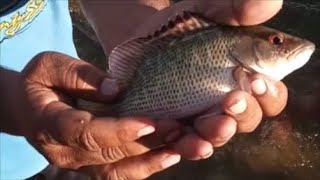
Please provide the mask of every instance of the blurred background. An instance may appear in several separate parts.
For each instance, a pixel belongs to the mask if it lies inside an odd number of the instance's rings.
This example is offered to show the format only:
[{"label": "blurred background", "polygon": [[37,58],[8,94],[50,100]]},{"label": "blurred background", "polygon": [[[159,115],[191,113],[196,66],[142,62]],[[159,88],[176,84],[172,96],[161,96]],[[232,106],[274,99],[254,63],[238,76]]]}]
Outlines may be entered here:
[{"label": "blurred background", "polygon": [[[278,15],[266,24],[270,26],[308,39],[316,43],[318,48],[307,65],[295,72],[284,80],[289,88],[289,102],[284,112],[280,115],[274,118],[266,118],[260,126],[254,133],[238,135],[227,145],[222,148],[217,149],[213,157],[209,159],[198,162],[185,161],[167,171],[163,172],[152,177],[149,179],[156,180],[232,180],[253,179],[262,180],[266,179],[283,180],[320,180],[320,115],[318,114],[320,107],[320,0],[286,0],[284,7]],[[80,58],[86,60],[102,69],[106,69],[106,57],[93,31],[83,16],[76,0],[70,0],[70,11],[72,15],[74,28],[74,39]]]}]

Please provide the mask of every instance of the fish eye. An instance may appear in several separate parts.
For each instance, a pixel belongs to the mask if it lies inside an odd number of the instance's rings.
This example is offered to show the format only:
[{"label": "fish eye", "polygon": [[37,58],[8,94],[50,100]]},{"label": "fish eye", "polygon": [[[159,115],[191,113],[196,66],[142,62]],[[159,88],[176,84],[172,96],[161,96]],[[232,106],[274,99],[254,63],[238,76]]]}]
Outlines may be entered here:
[{"label": "fish eye", "polygon": [[272,44],[277,45],[282,45],[284,40],[284,37],[282,35],[276,34],[278,35],[271,35],[269,38],[269,40]]}]

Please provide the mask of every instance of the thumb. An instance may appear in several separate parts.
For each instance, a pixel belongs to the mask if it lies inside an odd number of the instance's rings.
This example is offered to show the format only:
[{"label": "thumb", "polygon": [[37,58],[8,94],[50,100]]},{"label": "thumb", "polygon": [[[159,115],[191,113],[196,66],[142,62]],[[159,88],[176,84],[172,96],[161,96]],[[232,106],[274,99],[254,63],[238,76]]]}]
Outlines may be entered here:
[{"label": "thumb", "polygon": [[256,25],[264,22],[268,20],[278,13],[281,8],[283,4],[283,0],[269,1],[245,0],[227,0],[223,1],[219,0],[213,0],[209,1],[205,0],[196,0],[195,3],[195,7],[197,11],[203,13],[206,17],[213,18],[215,22],[231,25],[241,25],[245,26],[252,25]]},{"label": "thumb", "polygon": [[119,91],[119,89],[116,82],[109,77],[106,73],[102,71],[90,64],[86,62],[79,60],[73,58],[64,54],[59,53],[55,52],[45,52],[39,54],[33,58],[23,71],[23,73],[28,81],[34,82],[46,87],[56,90],[63,93],[63,94],[67,94],[74,98],[80,98],[88,100],[103,102],[110,102],[115,98]]}]

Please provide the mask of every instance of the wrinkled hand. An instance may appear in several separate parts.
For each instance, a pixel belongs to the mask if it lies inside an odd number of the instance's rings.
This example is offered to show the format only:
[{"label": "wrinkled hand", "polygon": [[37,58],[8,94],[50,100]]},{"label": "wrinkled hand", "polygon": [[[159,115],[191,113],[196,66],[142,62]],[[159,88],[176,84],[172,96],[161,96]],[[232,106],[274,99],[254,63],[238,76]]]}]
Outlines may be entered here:
[{"label": "wrinkled hand", "polygon": [[[283,1],[281,0],[272,1],[262,0],[227,0],[223,1],[219,0],[186,0],[159,11],[156,1],[153,5],[140,6],[121,4],[121,7],[128,6],[123,9],[130,9],[136,16],[131,16],[116,9],[117,5],[106,4],[103,7],[101,3],[82,1],[85,12],[91,24],[94,28],[103,46],[106,53],[120,43],[133,37],[145,36],[158,29],[163,25],[167,23],[169,17],[173,19],[175,15],[183,10],[188,10],[201,13],[214,21],[225,24],[237,26],[238,25],[254,25],[266,21],[275,15],[281,8]],[[274,116],[281,112],[285,106],[287,101],[287,90],[285,85],[281,82],[275,82],[258,74],[251,76],[250,87],[253,93],[250,94],[244,91],[233,91],[227,94],[224,100],[223,107],[225,115],[218,116],[195,120],[193,130],[180,139],[174,146],[176,151],[183,155],[185,158],[196,160],[210,157],[213,152],[213,148],[221,146],[228,142],[236,132],[240,133],[251,132],[257,127],[261,120],[263,114],[267,116]],[[109,16],[104,14],[110,10],[113,13],[111,18],[106,20]],[[159,6],[165,4],[160,1]]]},{"label": "wrinkled hand", "polygon": [[[204,118],[195,120],[194,125],[194,132],[186,135],[176,143],[175,148],[179,153],[188,158],[194,160],[207,158],[212,155],[214,147],[220,147],[229,141],[236,133],[252,132],[260,123],[263,114],[267,116],[274,116],[281,112],[285,106],[287,101],[287,90],[285,85],[281,82],[275,82],[258,74],[256,74],[250,77],[250,87],[252,94],[247,92],[238,90],[228,93],[225,98],[223,104],[223,108],[225,115]],[[191,6],[195,6],[195,11],[199,12],[212,19],[217,22],[232,25],[253,25],[261,23],[267,20],[276,14],[281,7],[283,1],[267,1],[245,0],[240,1],[236,0],[221,1],[219,0],[201,0],[196,2]],[[191,5],[186,2],[188,4],[177,4],[175,8],[179,9]]]},{"label": "wrinkled hand", "polygon": [[[30,123],[32,128],[26,130],[25,135],[30,143],[34,145],[49,161],[52,164],[62,168],[77,170],[87,173],[96,179],[143,179],[180,161],[181,156],[168,149],[160,149],[150,152],[151,148],[156,147],[164,143],[167,134],[174,130],[178,127],[164,122],[157,124],[146,118],[129,118],[118,119],[110,117],[96,117],[89,112],[80,110],[74,108],[74,100],[81,97],[87,100],[107,102],[111,102],[118,93],[118,89],[115,83],[108,78],[106,74],[87,63],[62,54],[50,52],[40,54],[33,58],[23,71],[23,75],[25,79],[26,91],[28,99],[32,107],[35,117]],[[154,137],[152,143],[148,143],[147,138],[142,138],[149,134],[153,134]]]}]

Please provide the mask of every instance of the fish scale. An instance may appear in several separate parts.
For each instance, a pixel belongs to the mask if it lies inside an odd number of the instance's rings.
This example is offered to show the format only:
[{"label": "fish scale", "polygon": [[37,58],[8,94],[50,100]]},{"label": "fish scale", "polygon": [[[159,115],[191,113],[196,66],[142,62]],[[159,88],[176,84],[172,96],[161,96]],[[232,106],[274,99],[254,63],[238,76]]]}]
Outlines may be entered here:
[{"label": "fish scale", "polygon": [[[153,35],[146,38],[137,38],[124,43],[115,48],[109,56],[109,72],[124,90],[114,107],[115,112],[120,116],[145,116],[157,119],[180,119],[201,113],[220,105],[225,94],[232,90],[237,89],[247,90],[249,82],[248,74],[255,73],[260,73],[276,81],[281,79],[295,70],[303,66],[309,59],[315,49],[315,45],[310,41],[287,34],[274,29],[263,26],[237,27],[220,26],[193,14],[187,14],[187,16],[178,16],[175,22],[170,22],[170,27],[164,27]],[[217,113],[221,111],[217,108]]]},{"label": "fish scale", "polygon": [[[121,116],[132,115],[136,115],[151,116],[156,119],[165,118],[181,118],[176,114],[181,114],[181,117],[191,115],[208,108],[216,103],[221,101],[221,99],[225,93],[225,89],[233,89],[238,86],[232,77],[232,71],[236,64],[229,59],[225,49],[229,48],[231,44],[235,42],[235,39],[230,37],[226,33],[224,37],[217,38],[216,30],[212,29],[202,33],[198,33],[192,36],[176,42],[167,48],[169,49],[160,50],[153,56],[148,59],[146,63],[142,64],[138,71],[139,71],[132,82],[127,87],[128,90],[124,93],[124,99],[118,103],[116,108]],[[209,59],[218,59],[213,61]]]}]

